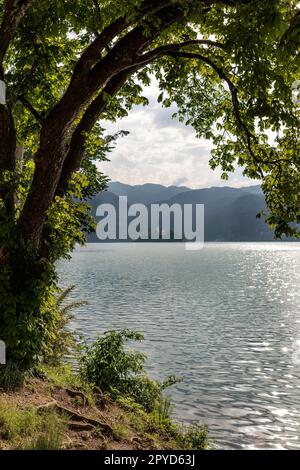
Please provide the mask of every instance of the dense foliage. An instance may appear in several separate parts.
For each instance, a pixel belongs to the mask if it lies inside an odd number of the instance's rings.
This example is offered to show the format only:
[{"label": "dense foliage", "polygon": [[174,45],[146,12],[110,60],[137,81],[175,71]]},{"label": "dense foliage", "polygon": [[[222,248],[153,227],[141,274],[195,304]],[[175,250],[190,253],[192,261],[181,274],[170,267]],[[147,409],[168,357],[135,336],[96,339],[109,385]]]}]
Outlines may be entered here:
[{"label": "dense foliage", "polygon": [[89,346],[85,346],[85,350],[80,359],[80,373],[84,381],[96,385],[102,392],[106,392],[116,397],[125,397],[133,399],[134,402],[141,405],[148,412],[153,411],[157,405],[161,402],[163,390],[179,381],[175,376],[169,376],[163,383],[149,378],[144,368],[146,356],[142,353],[135,350],[126,350],[125,345],[127,341],[143,341],[143,334],[125,329],[120,331],[113,330],[106,333]]},{"label": "dense foliage", "polygon": [[214,145],[211,160],[211,168],[222,167],[224,179],[236,165],[243,167],[245,175],[260,181],[264,190],[269,211],[267,218],[278,236],[297,235],[297,225],[300,221],[300,202],[299,109],[292,93],[292,86],[299,77],[300,57],[299,9],[297,0],[101,0],[0,0],[0,81],[6,84],[7,95],[0,108],[0,338],[6,341],[9,360],[28,368],[46,354],[56,333],[59,320],[54,295],[56,281],[55,260],[68,255],[76,243],[83,243],[87,232],[93,230],[95,224],[88,214],[87,198],[105,187],[107,180],[99,171],[99,163],[105,159],[117,136],[108,136],[100,123],[106,120],[114,121],[126,115],[134,104],[146,104],[142,86],[149,84],[153,75],[157,78],[161,92],[158,99],[166,108],[175,102],[178,108],[177,118],[193,126],[197,136],[211,139]]}]

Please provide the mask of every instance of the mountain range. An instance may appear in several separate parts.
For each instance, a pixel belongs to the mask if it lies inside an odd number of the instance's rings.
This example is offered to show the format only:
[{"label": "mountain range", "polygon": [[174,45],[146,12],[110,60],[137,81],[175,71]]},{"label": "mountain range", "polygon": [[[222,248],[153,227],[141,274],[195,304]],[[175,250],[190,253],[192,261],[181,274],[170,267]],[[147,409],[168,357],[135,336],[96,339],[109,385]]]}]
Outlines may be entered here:
[{"label": "mountain range", "polygon": [[[274,234],[266,224],[263,217],[259,219],[255,216],[262,211],[266,211],[264,196],[260,186],[255,186],[239,188],[223,187],[214,187],[203,189],[193,189],[183,186],[172,186],[168,187],[156,184],[148,184],[132,186],[118,182],[111,182],[107,191],[97,194],[90,202],[92,209],[92,215],[95,216],[97,207],[101,204],[108,203],[113,205],[118,213],[119,196],[127,196],[128,204],[141,203],[148,206],[152,203],[182,204],[205,204],[205,241],[270,241],[274,239]],[[88,242],[99,242],[95,233],[88,236]],[[95,217],[98,223],[99,218]]]}]

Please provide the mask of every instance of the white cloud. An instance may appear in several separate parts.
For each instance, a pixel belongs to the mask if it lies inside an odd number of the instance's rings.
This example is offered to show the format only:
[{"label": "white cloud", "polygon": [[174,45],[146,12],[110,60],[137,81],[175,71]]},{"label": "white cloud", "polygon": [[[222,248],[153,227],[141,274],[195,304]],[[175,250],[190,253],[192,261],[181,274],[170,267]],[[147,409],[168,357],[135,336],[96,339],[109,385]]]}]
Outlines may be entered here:
[{"label": "white cloud", "polygon": [[127,117],[115,124],[103,123],[109,133],[113,133],[122,129],[131,132],[128,136],[119,139],[115,148],[110,155],[110,162],[100,164],[99,168],[105,174],[109,176],[112,181],[119,181],[130,184],[157,183],[167,185],[184,185],[193,188],[228,185],[238,187],[257,183],[244,177],[240,169],[230,176],[230,180],[226,182],[220,179],[221,170],[211,170],[209,166],[211,143],[203,139],[197,139],[194,130],[175,120],[171,117],[175,110],[174,108],[163,109],[156,100],[159,93],[155,82],[145,90],[145,94],[151,103],[147,107],[137,106],[129,112]]}]

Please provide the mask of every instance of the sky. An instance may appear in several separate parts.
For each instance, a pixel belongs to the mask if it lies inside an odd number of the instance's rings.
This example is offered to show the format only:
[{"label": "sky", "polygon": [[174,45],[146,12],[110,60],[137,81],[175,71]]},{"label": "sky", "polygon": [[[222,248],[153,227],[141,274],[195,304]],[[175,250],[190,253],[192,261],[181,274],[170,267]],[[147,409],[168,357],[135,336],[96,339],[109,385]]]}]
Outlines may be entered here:
[{"label": "sky", "polygon": [[209,163],[211,145],[209,141],[196,138],[195,133],[192,127],[188,127],[172,118],[172,114],[177,110],[173,108],[162,108],[161,104],[157,102],[158,88],[154,79],[152,85],[146,88],[144,94],[150,101],[148,106],[136,106],[130,111],[128,116],[114,124],[106,122],[102,124],[108,133],[113,133],[122,130],[130,131],[130,135],[118,139],[115,149],[109,154],[110,162],[102,162],[98,168],[113,181],[118,181],[132,185],[148,183],[162,184],[166,186],[187,186],[191,188],[201,188],[215,186],[225,186],[240,187],[258,184],[259,182],[243,177],[241,169],[237,169],[235,173],[231,174],[228,181],[220,179],[221,170],[210,170]]}]

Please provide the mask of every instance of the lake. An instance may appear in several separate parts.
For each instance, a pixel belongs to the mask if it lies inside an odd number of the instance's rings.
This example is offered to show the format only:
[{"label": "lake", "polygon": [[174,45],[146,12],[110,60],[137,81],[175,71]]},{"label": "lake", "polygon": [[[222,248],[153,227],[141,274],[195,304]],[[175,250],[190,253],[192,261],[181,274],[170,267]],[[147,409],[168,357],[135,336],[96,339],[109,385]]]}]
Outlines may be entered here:
[{"label": "lake", "polygon": [[145,333],[145,341],[138,348],[148,353],[147,368],[154,378],[163,378],[170,374],[180,375],[184,380],[169,391],[174,401],[174,415],[178,420],[207,423],[215,447],[226,449],[272,448],[300,449],[300,352],[300,301],[300,243],[250,243],[206,244],[204,249],[199,251],[186,251],[183,244],[159,244],[102,245],[90,244],[74,253],[71,261],[58,264],[62,286],[77,284],[76,297],[88,300],[89,304],[78,309],[73,326],[90,340],[108,329],[128,327]]}]

